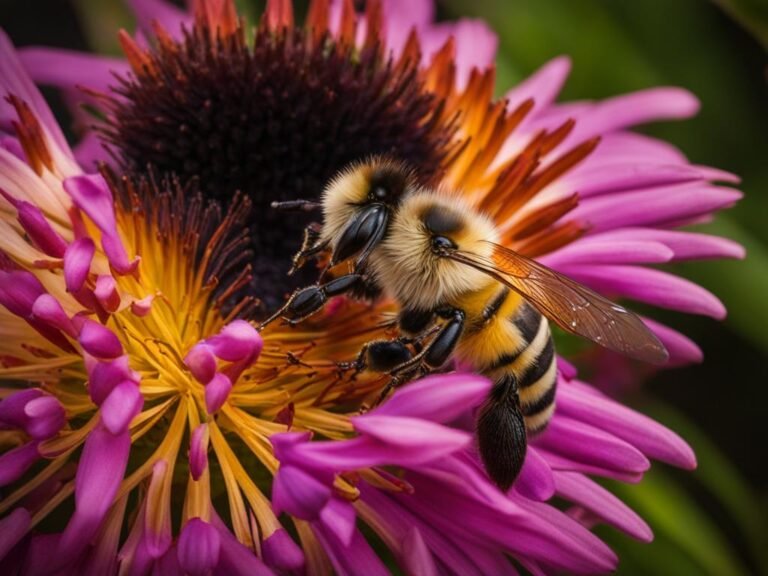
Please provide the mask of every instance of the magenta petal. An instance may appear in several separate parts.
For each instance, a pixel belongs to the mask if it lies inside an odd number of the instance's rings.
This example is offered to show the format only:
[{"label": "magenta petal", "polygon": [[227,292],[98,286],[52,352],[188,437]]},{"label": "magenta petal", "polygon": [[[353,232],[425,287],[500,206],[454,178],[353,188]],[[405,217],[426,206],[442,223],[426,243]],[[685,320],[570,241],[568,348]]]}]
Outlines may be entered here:
[{"label": "magenta petal", "polygon": [[318,518],[322,509],[326,506],[331,496],[330,487],[317,480],[314,476],[296,467],[281,465],[273,482],[272,495],[272,503],[275,513],[279,514],[284,511],[304,520],[312,520]]},{"label": "magenta petal", "polygon": [[674,256],[674,252],[664,244],[659,242],[626,240],[619,242],[598,241],[588,237],[582,240],[577,241],[560,250],[541,258],[541,262],[556,269],[564,266],[583,265],[658,263],[669,262]]},{"label": "magenta petal", "polygon": [[686,442],[673,432],[655,421],[620,404],[597,392],[588,385],[574,381],[558,388],[558,413],[574,418],[582,419],[632,444],[649,457],[677,466],[692,470],[696,465],[695,455]]},{"label": "magenta petal", "polygon": [[216,374],[217,364],[216,359],[210,347],[204,343],[199,343],[192,347],[184,359],[186,365],[196,380],[205,385],[212,380]]},{"label": "magenta petal", "polygon": [[95,404],[101,405],[111,392],[114,387],[121,382],[128,380],[138,383],[139,379],[139,375],[131,370],[129,366],[129,359],[127,355],[123,355],[111,361],[101,361],[95,362],[89,370],[89,391],[91,398]]},{"label": "magenta petal", "polygon": [[219,562],[214,571],[214,576],[275,576],[275,574],[261,562],[251,549],[247,548],[243,545],[224,527],[220,526],[216,526],[220,536],[220,547]]},{"label": "magenta petal", "polygon": [[35,317],[48,323],[52,326],[73,338],[77,338],[77,332],[75,327],[71,320],[63,309],[59,301],[49,294],[41,294],[35,301],[32,308],[32,312]]},{"label": "magenta petal", "polygon": [[204,423],[197,426],[193,431],[190,438],[189,459],[189,469],[192,477],[196,482],[200,478],[207,467],[208,463],[208,441],[209,437],[207,424]]},{"label": "magenta petal", "polygon": [[537,110],[543,110],[550,106],[556,98],[570,72],[571,62],[567,56],[561,56],[549,61],[532,75],[509,91],[505,96],[508,102],[508,109],[513,110],[529,99],[533,99]]},{"label": "magenta petal", "polygon": [[131,421],[141,410],[143,406],[144,400],[143,396],[134,382],[126,381],[119,384],[114,388],[101,405],[101,419],[106,428],[112,433],[117,435],[127,430]]},{"label": "magenta petal", "polygon": [[227,376],[221,373],[217,373],[212,380],[205,385],[205,397],[206,407],[208,414],[214,414],[223,406],[227,399],[232,388],[232,382]]},{"label": "magenta petal", "polygon": [[514,485],[514,489],[524,496],[537,501],[545,501],[550,499],[555,493],[555,482],[552,471],[544,458],[536,451],[535,447],[531,446],[528,449],[523,467]]},{"label": "magenta petal", "polygon": [[313,530],[328,556],[338,576],[391,576],[390,572],[362,535],[359,530],[355,530],[350,545],[345,545],[337,539],[334,533],[322,525],[313,524]]},{"label": "magenta petal", "polygon": [[302,549],[291,537],[285,529],[278,529],[272,534],[261,542],[262,558],[266,565],[280,572],[289,572],[302,571],[305,564],[305,558]]},{"label": "magenta petal", "polygon": [[471,437],[468,433],[443,426],[431,422],[408,417],[383,416],[371,414],[352,418],[352,424],[358,432],[390,445],[403,449],[419,450],[427,458],[438,458],[467,446],[471,441]]},{"label": "magenta petal", "polygon": [[684,365],[692,363],[700,363],[703,359],[703,353],[696,343],[681,333],[655,321],[648,318],[643,317],[642,320],[654,333],[666,348],[669,354],[669,358],[665,366],[666,368]]},{"label": "magenta petal", "polygon": [[32,274],[26,271],[16,270],[9,272],[0,269],[0,304],[14,314],[26,319],[31,315],[34,303],[40,295],[45,294],[45,289],[37,278]]},{"label": "magenta petal", "polygon": [[403,538],[401,543],[403,563],[406,573],[423,576],[437,576],[438,572],[433,558],[420,532],[416,526],[411,526],[407,535]]},{"label": "magenta petal", "polygon": [[227,325],[216,335],[206,341],[206,343],[217,357],[223,360],[232,362],[255,357],[261,350],[263,344],[261,336],[251,324],[243,320],[235,320]]},{"label": "magenta petal", "polygon": [[[566,417],[561,409],[549,424],[547,430],[534,440],[535,446],[540,446],[551,452],[565,456],[588,465],[613,471],[638,473],[647,471],[650,465],[646,457],[636,448],[622,439],[586,423]],[[584,421],[592,423],[594,420],[585,415]]]},{"label": "magenta petal", "polygon": [[0,487],[8,485],[16,481],[41,457],[38,450],[38,443],[33,441],[14,448],[0,455]]},{"label": "magenta petal", "polygon": [[466,86],[473,68],[484,70],[493,64],[498,46],[498,38],[494,31],[482,20],[472,19],[461,19],[456,22],[435,24],[422,30],[420,35],[422,52],[428,59],[442,47],[451,36],[455,39],[456,47],[456,83],[460,89]]},{"label": "magenta petal", "polygon": [[30,419],[25,431],[33,438],[40,440],[50,438],[59,432],[66,422],[66,418],[64,409],[58,399],[52,396],[44,395],[40,397],[32,400],[25,405],[25,414]]},{"label": "magenta petal", "polygon": [[624,266],[604,265],[606,266],[568,267],[561,270],[569,276],[602,293],[613,294],[665,308],[695,314],[705,315],[717,319],[725,319],[726,311],[721,301],[709,291],[688,280],[660,270],[635,266]]},{"label": "magenta petal", "polygon": [[28,419],[25,409],[27,404],[35,399],[39,398],[44,394],[42,390],[35,388],[28,388],[10,394],[0,401],[0,427],[15,428],[23,429],[27,425]]},{"label": "magenta petal", "polygon": [[115,312],[118,308],[120,304],[120,297],[117,291],[115,279],[109,275],[98,275],[94,290],[94,295],[105,310],[109,312]]},{"label": "magenta petal", "polygon": [[119,435],[114,435],[102,426],[97,426],[88,436],[81,455],[75,480],[75,511],[62,535],[57,556],[58,560],[63,564],[78,556],[90,542],[113,503],[126,469],[130,448],[130,436],[127,431]]},{"label": "magenta petal", "polygon": [[337,498],[331,498],[326,505],[320,512],[319,518],[323,525],[336,536],[337,539],[345,546],[350,546],[356,527],[356,514],[352,505]]},{"label": "magenta petal", "polygon": [[49,256],[56,258],[61,258],[64,256],[67,246],[64,240],[52,227],[41,211],[38,207],[25,201],[18,201],[16,206],[18,213],[18,220],[34,244],[42,251]]},{"label": "magenta petal", "polygon": [[95,246],[92,240],[86,236],[71,243],[67,248],[64,257],[64,275],[67,292],[76,293],[82,288],[89,274],[92,260],[95,253]]},{"label": "magenta petal", "polygon": [[90,354],[98,358],[107,359],[113,359],[118,357],[123,354],[123,348],[117,336],[108,328],[90,319],[85,319],[82,325],[78,339],[82,347]]},{"label": "magenta petal", "polygon": [[78,208],[88,215],[101,232],[102,236],[101,240],[103,248],[113,269],[121,274],[128,274],[134,272],[138,265],[138,259],[130,261],[117,231],[112,194],[103,178],[99,175],[85,175],[67,178],[64,182],[64,188]]},{"label": "magenta petal", "polygon": [[451,421],[479,406],[487,396],[492,384],[488,379],[472,374],[459,373],[431,376],[421,379],[397,390],[394,395],[378,408],[357,419],[363,419],[373,416],[408,416],[443,423]]},{"label": "magenta petal", "polygon": [[127,0],[137,19],[139,25],[146,34],[153,33],[153,23],[156,22],[167,32],[174,38],[180,38],[181,34],[182,26],[190,26],[193,22],[193,18],[191,12],[182,10],[171,3],[163,0]]},{"label": "magenta petal", "polygon": [[30,514],[25,508],[17,507],[9,514],[0,520],[0,561],[2,561],[11,549],[22,539],[29,529],[31,520]]},{"label": "magenta petal", "polygon": [[193,576],[206,576],[219,563],[221,540],[218,530],[211,525],[196,517],[189,520],[184,526],[179,537],[177,551],[179,564],[186,574]]},{"label": "magenta petal", "polygon": [[613,494],[598,484],[581,474],[568,472],[556,472],[555,477],[558,493],[563,497],[573,503],[585,508],[604,520],[609,524],[637,539],[644,542],[650,542],[653,538],[653,534],[648,524]]},{"label": "magenta petal", "polygon": [[115,80],[113,73],[124,75],[131,69],[125,60],[114,58],[110,58],[63,49],[54,49],[39,47],[30,47],[19,50],[19,58],[30,75],[38,84],[69,88],[79,85],[92,89],[106,92],[110,84],[114,84]]}]

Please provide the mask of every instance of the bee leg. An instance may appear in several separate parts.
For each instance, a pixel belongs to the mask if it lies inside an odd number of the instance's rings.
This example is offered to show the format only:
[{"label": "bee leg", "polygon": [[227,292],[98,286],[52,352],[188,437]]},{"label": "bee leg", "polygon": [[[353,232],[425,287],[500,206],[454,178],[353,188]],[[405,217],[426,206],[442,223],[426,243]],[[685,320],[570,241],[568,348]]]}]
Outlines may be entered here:
[{"label": "bee leg", "polygon": [[287,323],[295,325],[316,313],[322,308],[330,297],[342,294],[350,290],[361,281],[363,277],[357,273],[341,276],[321,285],[314,285],[295,291],[285,304],[259,326],[259,331],[279,318],[283,318]]},{"label": "bee leg", "polygon": [[288,272],[288,276],[292,275],[305,264],[308,259],[326,250],[328,243],[327,241],[320,242],[319,239],[321,234],[320,227],[317,223],[311,223],[305,229],[302,244],[300,250],[292,257],[292,265]]},{"label": "bee leg", "polygon": [[495,383],[490,395],[480,410],[477,423],[477,432],[479,452],[485,468],[491,479],[504,491],[510,488],[521,471],[527,451],[527,435],[524,417],[521,409],[516,378],[510,374],[506,374]]}]

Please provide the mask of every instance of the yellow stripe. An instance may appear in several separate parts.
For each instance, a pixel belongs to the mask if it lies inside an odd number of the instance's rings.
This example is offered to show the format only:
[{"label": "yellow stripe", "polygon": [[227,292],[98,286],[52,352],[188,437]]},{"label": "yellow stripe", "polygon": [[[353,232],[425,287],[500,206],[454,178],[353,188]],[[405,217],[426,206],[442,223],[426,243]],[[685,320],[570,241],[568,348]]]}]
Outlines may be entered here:
[{"label": "yellow stripe", "polygon": [[530,386],[520,390],[520,396],[521,404],[525,406],[533,404],[541,398],[554,385],[556,377],[557,369],[556,357],[553,356],[550,366],[542,377]]},{"label": "yellow stripe", "polygon": [[525,418],[526,429],[531,433],[539,432],[547,425],[553,414],[555,409],[555,403],[553,402],[547,409],[531,417]]}]

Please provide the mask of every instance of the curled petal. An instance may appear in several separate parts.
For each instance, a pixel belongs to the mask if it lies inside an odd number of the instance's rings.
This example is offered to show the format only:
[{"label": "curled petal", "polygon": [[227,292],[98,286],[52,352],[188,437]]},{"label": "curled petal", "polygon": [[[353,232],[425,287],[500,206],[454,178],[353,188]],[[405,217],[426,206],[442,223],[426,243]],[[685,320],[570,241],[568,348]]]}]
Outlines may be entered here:
[{"label": "curled petal", "polygon": [[217,373],[211,381],[206,384],[205,389],[205,397],[206,407],[208,414],[213,414],[221,408],[227,400],[232,387],[232,382],[227,376],[221,373]]},{"label": "curled petal", "polygon": [[302,550],[285,530],[280,528],[262,541],[262,558],[265,564],[281,572],[288,572],[301,571],[305,564],[305,558]]},{"label": "curled petal", "polygon": [[102,246],[112,268],[120,274],[128,274],[134,272],[138,265],[138,258],[130,261],[117,231],[112,194],[103,178],[99,175],[84,175],[67,178],[64,182],[64,187],[77,207],[85,213],[100,230]]},{"label": "curled petal", "polygon": [[319,514],[319,518],[323,525],[336,536],[343,545],[348,546],[352,543],[352,541],[356,527],[356,514],[354,508],[349,503],[337,498],[331,498]]},{"label": "curled petal", "polygon": [[0,487],[8,485],[16,481],[41,457],[38,448],[38,442],[29,442],[25,444],[12,449],[0,455]]},{"label": "curled petal", "polygon": [[95,404],[101,405],[109,395],[115,386],[124,381],[130,381],[136,383],[139,381],[139,375],[131,370],[129,366],[129,359],[127,355],[122,355],[110,361],[96,361],[88,368],[89,376],[89,391],[91,398]]},{"label": "curled petal", "polygon": [[40,295],[45,294],[45,289],[37,278],[32,274],[26,271],[16,270],[9,272],[0,269],[0,304],[14,314],[23,318],[28,319],[32,313],[34,303]]},{"label": "curled petal", "polygon": [[115,279],[109,275],[99,275],[96,281],[94,291],[94,295],[105,310],[109,312],[115,312],[118,308],[120,304],[120,297],[117,291]]},{"label": "curled petal", "polygon": [[110,330],[106,327],[90,319],[84,319],[78,339],[84,350],[93,356],[104,359],[114,359],[123,354],[123,348],[117,336]]},{"label": "curled petal", "polygon": [[23,537],[29,529],[31,520],[30,514],[25,508],[17,507],[12,512],[2,519],[0,519],[0,561],[2,561],[8,553]]},{"label": "curled petal", "polygon": [[41,294],[35,301],[33,305],[32,312],[35,317],[48,323],[57,329],[60,330],[73,338],[77,338],[77,331],[75,326],[62,307],[58,300],[49,294]]},{"label": "curled petal", "polygon": [[66,242],[53,228],[38,207],[26,201],[18,201],[16,208],[18,212],[18,220],[34,244],[45,254],[54,258],[63,258],[67,248]]},{"label": "curled petal", "polygon": [[193,431],[190,438],[189,459],[189,467],[192,478],[196,481],[201,477],[208,465],[208,455],[207,455],[209,439],[208,424],[204,423],[197,426]]},{"label": "curled petal", "polygon": [[44,395],[32,400],[25,405],[24,412],[28,419],[26,430],[31,437],[40,440],[49,438],[55,435],[64,425],[66,421],[65,411],[58,399],[52,396]]},{"label": "curled petal", "polygon": [[216,335],[206,341],[215,356],[223,360],[233,362],[248,359],[255,359],[261,350],[263,344],[261,336],[252,325],[243,320],[237,320],[228,324]]},{"label": "curled petal", "polygon": [[130,423],[143,407],[144,399],[136,384],[130,381],[124,381],[113,388],[105,400],[101,405],[101,419],[107,429],[114,434],[119,434],[127,430]]},{"label": "curled petal", "polygon": [[177,551],[179,565],[186,573],[192,576],[206,576],[218,564],[221,550],[221,540],[218,530],[211,525],[196,517],[189,520],[183,528],[179,537]]},{"label": "curled petal", "polygon": [[331,497],[331,490],[329,486],[319,481],[312,475],[296,467],[282,465],[275,476],[272,491],[272,502],[275,513],[279,514],[285,511],[299,518],[307,520],[316,519]]},{"label": "curled petal", "polygon": [[204,343],[199,343],[192,347],[183,360],[196,380],[203,384],[210,382],[215,377],[217,366],[216,358],[210,347]]},{"label": "curled petal", "polygon": [[64,275],[67,291],[71,293],[76,293],[82,288],[89,274],[92,260],[95,253],[95,246],[92,240],[88,236],[74,241],[68,246],[64,256]]}]

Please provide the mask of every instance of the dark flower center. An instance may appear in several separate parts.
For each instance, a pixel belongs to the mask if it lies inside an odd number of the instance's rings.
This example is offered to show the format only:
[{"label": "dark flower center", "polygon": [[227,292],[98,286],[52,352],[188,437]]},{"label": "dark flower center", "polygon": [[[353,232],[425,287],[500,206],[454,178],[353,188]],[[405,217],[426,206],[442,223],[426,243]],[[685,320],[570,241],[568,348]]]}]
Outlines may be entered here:
[{"label": "dark flower center", "polygon": [[331,175],[351,162],[376,154],[388,154],[417,167],[425,181],[439,176],[456,129],[443,118],[441,101],[426,90],[418,77],[417,62],[392,62],[380,46],[361,49],[338,46],[327,36],[319,40],[300,28],[274,33],[262,27],[249,47],[242,32],[213,40],[209,28],[199,24],[178,43],[160,42],[150,55],[151,65],[136,77],[122,78],[104,132],[127,169],[143,170],[150,165],[161,174],[174,174],[184,181],[195,178],[204,196],[227,204],[236,191],[242,191],[252,203],[250,222],[253,253],[253,292],[262,302],[262,313],[279,305],[293,286],[315,280],[312,270],[293,282],[285,274],[302,239],[302,229],[321,214],[283,213],[269,207],[272,200],[317,199]]}]

